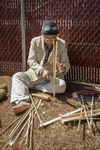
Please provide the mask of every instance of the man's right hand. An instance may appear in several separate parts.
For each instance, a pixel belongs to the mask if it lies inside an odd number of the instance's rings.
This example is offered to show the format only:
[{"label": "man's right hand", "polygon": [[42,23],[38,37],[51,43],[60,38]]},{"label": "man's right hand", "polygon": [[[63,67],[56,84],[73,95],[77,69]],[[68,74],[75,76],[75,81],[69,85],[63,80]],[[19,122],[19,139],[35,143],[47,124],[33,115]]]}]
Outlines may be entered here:
[{"label": "man's right hand", "polygon": [[42,75],[45,80],[50,80],[50,72],[47,70],[43,70]]}]

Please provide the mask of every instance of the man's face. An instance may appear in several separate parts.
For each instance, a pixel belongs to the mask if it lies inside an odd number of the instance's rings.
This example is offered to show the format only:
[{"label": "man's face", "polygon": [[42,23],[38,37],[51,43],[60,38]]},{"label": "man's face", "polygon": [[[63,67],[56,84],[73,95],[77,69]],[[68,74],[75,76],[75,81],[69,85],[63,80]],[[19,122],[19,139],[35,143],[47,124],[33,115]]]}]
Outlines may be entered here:
[{"label": "man's face", "polygon": [[48,45],[46,46],[52,46],[53,42],[55,42],[56,38],[57,35],[43,35],[45,43]]}]

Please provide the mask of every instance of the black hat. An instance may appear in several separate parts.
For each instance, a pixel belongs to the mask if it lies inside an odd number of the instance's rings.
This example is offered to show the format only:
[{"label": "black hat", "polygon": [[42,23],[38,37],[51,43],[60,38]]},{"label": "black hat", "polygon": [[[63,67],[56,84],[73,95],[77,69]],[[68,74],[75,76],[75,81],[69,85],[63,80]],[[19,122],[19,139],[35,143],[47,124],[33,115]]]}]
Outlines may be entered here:
[{"label": "black hat", "polygon": [[43,23],[43,25],[41,33],[45,35],[53,35],[58,34],[58,28],[56,23],[52,20],[51,21],[49,17],[49,19]]}]

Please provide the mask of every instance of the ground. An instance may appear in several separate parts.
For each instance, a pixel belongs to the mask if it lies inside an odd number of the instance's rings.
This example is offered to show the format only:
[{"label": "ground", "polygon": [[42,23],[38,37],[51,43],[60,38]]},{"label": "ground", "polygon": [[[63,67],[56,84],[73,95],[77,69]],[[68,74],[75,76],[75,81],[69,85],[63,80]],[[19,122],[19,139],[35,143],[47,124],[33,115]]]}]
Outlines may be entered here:
[{"label": "ground", "polygon": [[[37,115],[34,119],[33,125],[33,129],[32,148],[34,150],[100,150],[100,120],[95,120],[96,128],[94,128],[90,130],[88,128],[87,122],[85,121],[81,121],[80,131],[77,131],[78,127],[78,123],[77,121],[66,123],[68,124],[62,124],[61,120],[60,120],[45,127],[40,127],[40,125]],[[72,92],[73,92],[77,90],[83,90],[86,85],[82,82],[72,82],[66,81],[67,85],[67,88],[64,94],[56,94],[56,99],[53,99],[52,94],[51,97],[52,97],[50,101],[42,101],[42,105],[40,106],[38,111],[42,121],[45,122],[47,121],[55,118],[62,114],[62,115],[68,112],[70,112],[76,109],[81,107],[81,102],[79,101],[72,100]],[[0,85],[5,84],[7,84],[8,88],[7,95],[1,100],[0,101],[0,131],[1,131],[22,114],[16,115],[12,112],[12,106],[10,103],[10,94],[11,90],[12,78],[11,76],[0,76]],[[27,126],[26,126],[20,136],[13,145],[12,147],[8,145],[5,149],[4,147],[8,140],[8,136],[17,123],[19,121],[16,121],[13,125],[8,128],[5,132],[0,135],[0,149],[3,150],[28,150],[28,145],[25,144],[25,141],[24,136],[26,132]],[[95,102],[94,105],[94,109],[96,109],[100,108],[100,102]],[[92,87],[96,87],[94,86],[100,87],[100,85],[96,84],[91,84]],[[38,92],[34,90],[30,92]],[[90,104],[90,101],[86,103]]]}]

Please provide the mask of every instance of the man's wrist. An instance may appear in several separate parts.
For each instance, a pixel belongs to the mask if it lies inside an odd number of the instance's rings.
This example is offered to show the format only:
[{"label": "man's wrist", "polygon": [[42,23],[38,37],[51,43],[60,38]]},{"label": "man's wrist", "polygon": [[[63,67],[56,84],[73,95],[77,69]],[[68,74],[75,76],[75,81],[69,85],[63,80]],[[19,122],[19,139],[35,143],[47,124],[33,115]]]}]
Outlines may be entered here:
[{"label": "man's wrist", "polygon": [[43,67],[41,70],[40,68],[39,75],[42,75],[44,70],[45,70]]}]

